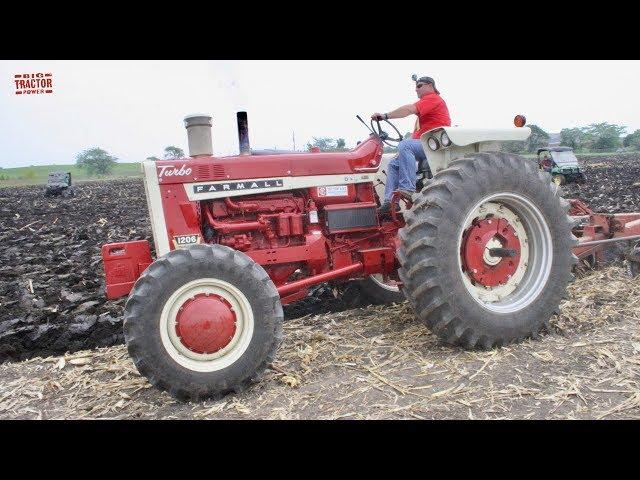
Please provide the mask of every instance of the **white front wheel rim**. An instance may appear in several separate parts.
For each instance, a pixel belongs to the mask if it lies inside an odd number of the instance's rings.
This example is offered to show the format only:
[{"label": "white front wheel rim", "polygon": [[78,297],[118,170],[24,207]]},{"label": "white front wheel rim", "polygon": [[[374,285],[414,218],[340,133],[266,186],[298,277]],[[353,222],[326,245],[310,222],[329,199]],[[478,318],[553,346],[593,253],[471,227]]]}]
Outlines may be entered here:
[{"label": "white front wheel rim", "polygon": [[[159,327],[163,346],[172,359],[182,366],[190,370],[201,372],[209,372],[216,371],[226,368],[236,362],[244,353],[248,347],[253,335],[254,327],[254,318],[251,306],[246,296],[235,286],[225,281],[214,278],[201,278],[187,283],[176,290],[165,303],[160,316]],[[207,294],[220,296],[231,305],[236,318],[236,328],[233,337],[225,347],[213,353],[198,353],[191,350],[182,343],[176,331],[176,319],[180,308],[186,301],[200,294]]]}]

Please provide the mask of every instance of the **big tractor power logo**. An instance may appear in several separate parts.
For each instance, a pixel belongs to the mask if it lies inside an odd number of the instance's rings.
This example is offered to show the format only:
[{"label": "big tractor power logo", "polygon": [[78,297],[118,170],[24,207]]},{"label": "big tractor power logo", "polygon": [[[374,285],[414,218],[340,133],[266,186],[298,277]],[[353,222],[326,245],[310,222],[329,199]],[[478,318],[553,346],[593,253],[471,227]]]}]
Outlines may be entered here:
[{"label": "big tractor power logo", "polygon": [[16,87],[15,94],[20,95],[44,94],[53,93],[52,77],[52,73],[32,73],[28,74],[14,74],[15,89]]}]

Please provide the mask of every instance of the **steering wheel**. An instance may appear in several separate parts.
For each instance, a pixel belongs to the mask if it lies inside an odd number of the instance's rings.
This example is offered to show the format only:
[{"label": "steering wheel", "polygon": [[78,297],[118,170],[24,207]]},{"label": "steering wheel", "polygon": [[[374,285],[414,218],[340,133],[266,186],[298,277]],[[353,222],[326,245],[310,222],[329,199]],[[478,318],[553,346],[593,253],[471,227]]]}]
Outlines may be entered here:
[{"label": "steering wheel", "polygon": [[[371,123],[371,128],[374,133],[387,145],[392,147],[396,147],[398,143],[404,139],[402,135],[396,127],[389,121],[384,119],[382,120],[390,125],[394,129],[398,136],[398,138],[390,137],[388,133],[383,130],[380,124],[380,120],[375,120],[377,127],[377,129],[374,125],[374,121],[372,118]],[[387,142],[394,142],[397,144],[392,144]]]}]

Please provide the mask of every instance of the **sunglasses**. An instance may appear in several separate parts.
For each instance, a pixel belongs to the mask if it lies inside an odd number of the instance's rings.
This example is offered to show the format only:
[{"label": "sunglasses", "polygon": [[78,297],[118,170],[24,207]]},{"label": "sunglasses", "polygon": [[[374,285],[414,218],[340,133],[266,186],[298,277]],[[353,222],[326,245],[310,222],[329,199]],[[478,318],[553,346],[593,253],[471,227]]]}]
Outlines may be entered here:
[{"label": "sunglasses", "polygon": [[422,88],[424,85],[428,85],[424,83],[420,83],[416,85],[416,89]]}]

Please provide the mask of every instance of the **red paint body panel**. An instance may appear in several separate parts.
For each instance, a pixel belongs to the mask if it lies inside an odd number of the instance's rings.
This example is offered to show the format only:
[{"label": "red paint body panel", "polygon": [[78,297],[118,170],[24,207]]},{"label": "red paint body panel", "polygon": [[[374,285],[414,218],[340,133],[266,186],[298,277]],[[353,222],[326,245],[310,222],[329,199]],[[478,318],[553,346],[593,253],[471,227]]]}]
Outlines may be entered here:
[{"label": "red paint body panel", "polygon": [[200,219],[201,220],[200,208],[197,202],[190,202],[183,186],[174,184],[175,185],[160,185],[161,198],[167,229],[166,231],[172,251],[177,247],[174,237],[181,235],[187,235],[192,234],[201,237]]},{"label": "red paint body panel", "polygon": [[255,178],[320,175],[348,174],[378,171],[382,154],[382,144],[375,138],[371,137],[349,152],[304,153],[269,155],[246,155],[226,157],[204,157],[157,161],[156,166],[159,181],[161,185],[209,181],[234,180],[241,180]]},{"label": "red paint body panel", "polygon": [[106,295],[108,299],[114,299],[128,294],[136,281],[142,273],[152,262],[149,243],[145,240],[107,244],[102,246],[101,252],[105,271]]},{"label": "red paint body panel", "polygon": [[[366,275],[370,275],[380,273],[384,273],[389,274],[393,272],[395,268],[395,250],[383,247],[381,248],[374,248],[362,250],[358,252],[362,257],[364,266],[363,273]],[[384,267],[381,269],[381,265]]]}]

